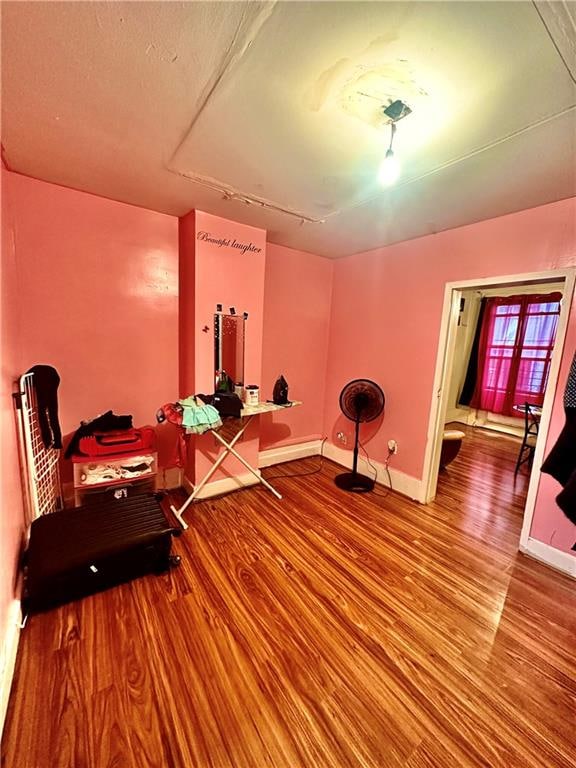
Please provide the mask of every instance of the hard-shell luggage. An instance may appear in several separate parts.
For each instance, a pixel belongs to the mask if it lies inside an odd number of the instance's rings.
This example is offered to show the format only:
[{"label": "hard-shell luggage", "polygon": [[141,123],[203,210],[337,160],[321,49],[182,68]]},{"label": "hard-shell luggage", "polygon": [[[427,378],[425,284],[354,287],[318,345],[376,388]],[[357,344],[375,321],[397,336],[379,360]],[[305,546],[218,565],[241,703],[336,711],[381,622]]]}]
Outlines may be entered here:
[{"label": "hard-shell luggage", "polygon": [[44,610],[96,592],[149,573],[159,573],[178,563],[180,558],[171,556],[171,536],[180,535],[181,530],[169,525],[154,494],[139,494],[120,498],[109,495],[97,495],[81,506],[39,517],[32,523],[29,546],[26,554],[23,611],[29,613]]}]

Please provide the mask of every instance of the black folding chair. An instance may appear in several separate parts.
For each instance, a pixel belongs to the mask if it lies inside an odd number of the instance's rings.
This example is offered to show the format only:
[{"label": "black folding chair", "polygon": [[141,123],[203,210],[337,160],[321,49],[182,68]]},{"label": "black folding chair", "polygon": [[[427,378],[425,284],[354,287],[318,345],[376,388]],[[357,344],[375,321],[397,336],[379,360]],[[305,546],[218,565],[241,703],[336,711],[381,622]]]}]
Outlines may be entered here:
[{"label": "black folding chair", "polygon": [[539,414],[535,413],[530,403],[526,402],[521,406],[517,406],[517,410],[523,410],[524,414],[524,434],[516,465],[514,474],[517,474],[522,464],[527,463],[531,466],[534,456],[539,426]]}]

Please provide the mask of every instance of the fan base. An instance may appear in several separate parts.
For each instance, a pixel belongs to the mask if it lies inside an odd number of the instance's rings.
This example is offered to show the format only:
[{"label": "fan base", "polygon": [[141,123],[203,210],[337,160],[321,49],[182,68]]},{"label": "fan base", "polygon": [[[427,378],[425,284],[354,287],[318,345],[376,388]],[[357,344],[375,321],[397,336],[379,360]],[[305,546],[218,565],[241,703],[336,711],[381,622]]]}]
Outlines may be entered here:
[{"label": "fan base", "polygon": [[335,477],[335,484],[340,488],[347,491],[357,493],[363,493],[371,491],[374,487],[374,481],[368,477],[357,473],[350,472],[348,473],[343,473]]}]

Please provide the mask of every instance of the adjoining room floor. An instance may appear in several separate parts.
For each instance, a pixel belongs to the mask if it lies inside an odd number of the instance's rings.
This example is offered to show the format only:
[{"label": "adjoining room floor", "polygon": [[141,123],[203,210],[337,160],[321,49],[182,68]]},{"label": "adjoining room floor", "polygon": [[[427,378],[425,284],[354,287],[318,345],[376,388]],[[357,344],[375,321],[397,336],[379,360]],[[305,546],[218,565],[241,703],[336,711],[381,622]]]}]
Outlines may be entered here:
[{"label": "adjoining room floor", "polygon": [[[148,577],[31,619],[23,633],[2,748],[2,765],[8,768],[101,767],[298,768],[494,766],[532,768],[576,766],[574,640],[576,629],[575,582],[517,553],[526,477],[513,481],[516,441],[507,453],[500,438],[493,450],[488,437],[479,446],[472,437],[440,479],[437,501],[427,508],[379,488],[377,494],[358,496],[339,491],[331,481],[341,469],[326,460],[319,475],[274,481],[285,498],[280,502],[261,487],[198,504],[188,514],[190,529],[174,543],[183,565],[164,577]],[[317,457],[266,470],[267,475],[313,470]]]},{"label": "adjoining room floor", "polygon": [[515,436],[492,430],[455,423],[446,424],[447,429],[461,430],[465,435],[461,449],[455,460],[444,470],[439,471],[437,503],[441,503],[441,496],[445,493],[449,496],[452,488],[459,488],[465,499],[462,522],[465,528],[467,519],[472,526],[488,526],[495,536],[501,530],[507,530],[518,542],[525,507],[531,468],[524,463],[515,476],[514,471],[521,445],[521,439]]}]

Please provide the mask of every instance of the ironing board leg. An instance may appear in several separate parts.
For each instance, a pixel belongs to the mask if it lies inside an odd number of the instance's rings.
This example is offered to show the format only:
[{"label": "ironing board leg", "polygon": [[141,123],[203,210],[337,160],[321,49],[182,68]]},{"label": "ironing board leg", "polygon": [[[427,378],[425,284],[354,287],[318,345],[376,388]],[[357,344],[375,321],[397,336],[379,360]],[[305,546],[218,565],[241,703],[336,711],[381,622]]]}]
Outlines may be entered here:
[{"label": "ironing board leg", "polygon": [[281,494],[250,465],[233,447],[234,441],[229,445],[215,432],[215,436],[223,445],[227,446],[227,451],[224,453],[231,453],[257,478],[259,482],[266,486],[278,499],[282,499]]},{"label": "ironing board leg", "polygon": [[[215,437],[224,445],[226,449],[219,457],[201,481],[194,488],[191,494],[183,505],[177,510],[172,504],[170,508],[184,529],[189,528],[183,519],[183,514],[198,495],[204,486],[214,474],[230,452],[237,456],[242,462],[246,464],[244,460],[234,449],[235,443],[240,439],[253,417],[249,417],[245,421],[244,425],[236,434],[229,444],[214,430],[210,430]],[[254,474],[256,474],[252,468],[247,465]]]}]

